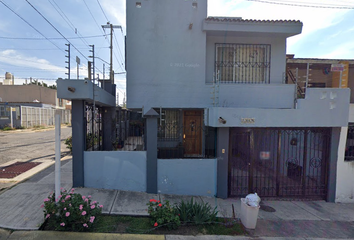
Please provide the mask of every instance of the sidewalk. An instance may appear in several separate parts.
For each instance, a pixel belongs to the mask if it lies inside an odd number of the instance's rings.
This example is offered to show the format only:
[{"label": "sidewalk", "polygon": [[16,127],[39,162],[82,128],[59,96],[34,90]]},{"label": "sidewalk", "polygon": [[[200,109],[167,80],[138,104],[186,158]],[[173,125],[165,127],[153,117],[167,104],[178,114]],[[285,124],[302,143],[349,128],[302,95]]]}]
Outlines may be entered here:
[{"label": "sidewalk", "polygon": [[[0,230],[0,239],[36,239],[74,239],[79,238],[94,239],[98,238],[111,239],[188,239],[192,240],[203,239],[280,239],[354,239],[354,204],[329,203],[324,201],[262,201],[262,208],[259,212],[256,230],[249,230],[249,236],[234,237],[226,236],[180,236],[108,234],[78,233],[71,233],[35,231],[16,231],[11,234],[5,230]],[[51,166],[22,183],[0,194],[0,228],[19,230],[37,230],[43,222],[43,212],[40,206],[49,193],[54,190],[54,166]],[[189,200],[191,196],[186,196],[159,194],[150,194],[138,192],[84,188],[79,188],[74,191],[86,196],[91,195],[93,199],[103,205],[103,213],[110,214],[135,215],[148,216],[146,203],[152,198],[165,200],[169,200],[172,204],[184,200]],[[194,197],[196,201],[208,202],[212,207],[216,206],[220,217],[232,217],[232,203],[234,206],[236,218],[240,217],[240,199],[223,199],[207,197]],[[72,159],[62,162],[61,173],[61,185],[66,189],[70,189],[72,185]],[[276,211],[274,212],[263,211],[272,208]]]}]

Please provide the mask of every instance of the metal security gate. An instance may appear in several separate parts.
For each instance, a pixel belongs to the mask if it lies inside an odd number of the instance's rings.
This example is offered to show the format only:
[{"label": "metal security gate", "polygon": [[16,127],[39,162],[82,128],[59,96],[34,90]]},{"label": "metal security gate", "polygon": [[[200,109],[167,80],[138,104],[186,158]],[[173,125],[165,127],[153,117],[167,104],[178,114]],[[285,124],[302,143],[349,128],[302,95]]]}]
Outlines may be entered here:
[{"label": "metal security gate", "polygon": [[244,196],[252,192],[256,192],[263,197],[277,197],[316,198],[325,199],[327,192],[328,160],[329,155],[330,133],[330,129],[326,128],[294,128],[290,129],[282,128],[255,128],[251,129],[237,128],[233,128],[230,132],[230,147],[228,188],[230,197],[237,196]]}]

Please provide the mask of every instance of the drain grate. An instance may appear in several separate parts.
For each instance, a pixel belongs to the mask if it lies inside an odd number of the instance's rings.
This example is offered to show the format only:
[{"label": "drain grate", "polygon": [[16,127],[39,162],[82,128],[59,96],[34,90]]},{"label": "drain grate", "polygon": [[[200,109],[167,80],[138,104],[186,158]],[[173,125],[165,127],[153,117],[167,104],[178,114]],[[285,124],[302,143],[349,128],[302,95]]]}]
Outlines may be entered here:
[{"label": "drain grate", "polygon": [[8,179],[13,178],[27,171],[40,164],[42,163],[40,162],[17,162],[15,163],[5,167],[0,167],[0,178],[6,178]]}]

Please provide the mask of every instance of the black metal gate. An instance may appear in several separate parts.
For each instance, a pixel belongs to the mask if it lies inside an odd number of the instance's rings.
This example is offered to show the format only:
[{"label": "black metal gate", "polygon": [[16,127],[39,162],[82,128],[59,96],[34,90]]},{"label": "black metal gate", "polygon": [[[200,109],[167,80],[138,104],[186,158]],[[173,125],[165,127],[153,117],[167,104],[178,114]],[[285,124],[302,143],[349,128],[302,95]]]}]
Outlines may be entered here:
[{"label": "black metal gate", "polygon": [[102,112],[102,108],[97,106],[90,105],[86,103],[85,108],[85,125],[86,131],[85,146],[85,150],[88,151],[98,151],[102,150],[102,120],[101,122],[102,116],[101,117]]},{"label": "black metal gate", "polygon": [[237,128],[233,128],[230,132],[229,180],[228,188],[230,197],[237,196],[244,196],[249,193],[254,192],[263,197],[277,197],[318,198],[325,199],[327,192],[328,159],[329,155],[330,135],[330,129],[326,128],[255,128],[251,129]]}]

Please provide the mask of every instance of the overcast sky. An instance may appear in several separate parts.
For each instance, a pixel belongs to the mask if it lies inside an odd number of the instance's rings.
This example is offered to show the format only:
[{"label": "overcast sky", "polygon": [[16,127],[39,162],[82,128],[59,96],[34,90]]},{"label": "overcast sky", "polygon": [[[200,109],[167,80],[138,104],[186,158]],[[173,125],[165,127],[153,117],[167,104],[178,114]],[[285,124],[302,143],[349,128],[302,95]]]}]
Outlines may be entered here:
[{"label": "overcast sky", "polygon": [[[113,41],[114,57],[114,72],[119,73],[125,72],[124,59],[124,40],[126,20],[125,15],[125,0],[0,0],[0,82],[4,77],[6,71],[15,74],[15,84],[22,84],[25,78],[34,78],[52,85],[58,77],[67,78],[65,43],[71,42],[71,78],[77,78],[77,72],[75,59],[77,55],[81,60],[79,71],[80,78],[87,76],[87,62],[92,54],[88,45],[95,45],[96,67],[96,73],[102,79],[104,71],[108,78],[109,65],[104,62],[109,62],[109,31],[104,32],[101,26],[110,21],[113,25],[122,26],[122,31],[116,28]],[[350,0],[258,0],[251,1],[245,0],[208,0],[208,16],[218,16],[241,17],[245,19],[299,20],[303,22],[303,29],[302,34],[288,39],[287,46],[287,53],[291,53],[300,58],[325,58],[348,59],[354,58],[354,2]],[[125,74],[116,74],[115,78],[121,104],[125,89]],[[191,0],[173,0],[177,1],[193,1]],[[102,70],[105,63],[105,71]]]}]

